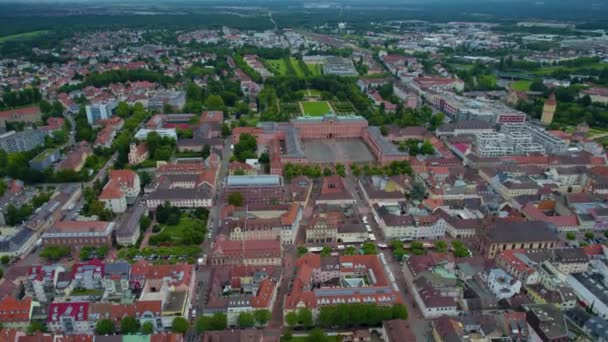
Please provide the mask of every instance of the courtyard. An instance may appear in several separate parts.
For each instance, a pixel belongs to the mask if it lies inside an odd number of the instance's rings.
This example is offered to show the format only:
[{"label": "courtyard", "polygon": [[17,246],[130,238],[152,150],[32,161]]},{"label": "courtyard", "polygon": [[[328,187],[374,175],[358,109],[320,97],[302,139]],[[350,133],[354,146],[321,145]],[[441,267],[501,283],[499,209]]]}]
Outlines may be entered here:
[{"label": "courtyard", "polygon": [[329,164],[330,163],[367,163],[375,161],[373,154],[363,140],[357,138],[347,139],[323,139],[303,140],[303,145],[304,153],[309,161],[313,163]]}]

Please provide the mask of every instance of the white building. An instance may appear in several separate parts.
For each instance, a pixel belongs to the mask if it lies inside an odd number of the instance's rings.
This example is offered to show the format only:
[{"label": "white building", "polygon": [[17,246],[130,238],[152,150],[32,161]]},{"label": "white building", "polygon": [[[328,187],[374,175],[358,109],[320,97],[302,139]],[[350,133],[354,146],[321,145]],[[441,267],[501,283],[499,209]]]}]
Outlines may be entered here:
[{"label": "white building", "polygon": [[520,292],[521,288],[521,282],[513,277],[503,270],[499,268],[495,268],[490,270],[487,276],[487,282],[488,286],[495,296],[499,299],[507,299],[512,297]]},{"label": "white building", "polygon": [[127,204],[132,203],[139,194],[141,189],[140,179],[136,172],[129,170],[110,170],[109,180],[99,197],[100,201],[104,202],[107,209],[115,213],[120,213],[125,212],[127,208]]},{"label": "white building", "polygon": [[141,140],[145,140],[147,137],[151,132],[155,132],[161,137],[168,137],[172,139],[177,140],[177,133],[175,128],[171,128],[167,129],[141,129],[136,132],[135,137],[136,139]]},{"label": "white building", "polygon": [[86,110],[87,120],[90,125],[95,125],[97,121],[102,120],[108,119],[112,117],[112,111],[118,106],[118,102],[114,101],[109,102],[92,104],[85,107]]}]

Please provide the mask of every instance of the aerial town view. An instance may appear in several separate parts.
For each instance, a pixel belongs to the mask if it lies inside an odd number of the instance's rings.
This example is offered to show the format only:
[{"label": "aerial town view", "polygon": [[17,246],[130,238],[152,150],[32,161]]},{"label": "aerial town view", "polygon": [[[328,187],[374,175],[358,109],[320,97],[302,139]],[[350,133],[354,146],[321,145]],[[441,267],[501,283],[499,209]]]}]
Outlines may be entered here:
[{"label": "aerial town view", "polygon": [[330,0],[143,0],[0,0],[0,342],[528,342],[608,341],[608,0]]}]

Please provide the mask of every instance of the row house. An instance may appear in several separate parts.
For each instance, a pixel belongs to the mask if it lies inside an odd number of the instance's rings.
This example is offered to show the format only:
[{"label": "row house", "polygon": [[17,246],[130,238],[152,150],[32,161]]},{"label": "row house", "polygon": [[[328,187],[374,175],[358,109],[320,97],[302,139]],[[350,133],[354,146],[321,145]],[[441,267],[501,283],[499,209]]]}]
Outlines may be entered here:
[{"label": "row house", "polygon": [[385,239],[390,240],[394,239],[403,240],[409,240],[438,239],[443,238],[446,232],[448,224],[444,219],[437,215],[425,215],[427,216],[406,214],[402,213],[401,208],[397,207],[382,206],[374,205],[373,212],[384,235]]},{"label": "row house", "polygon": [[227,240],[225,236],[220,234],[216,238],[209,256],[209,263],[213,265],[271,265],[278,266],[282,264],[282,258],[283,252],[280,240]]}]

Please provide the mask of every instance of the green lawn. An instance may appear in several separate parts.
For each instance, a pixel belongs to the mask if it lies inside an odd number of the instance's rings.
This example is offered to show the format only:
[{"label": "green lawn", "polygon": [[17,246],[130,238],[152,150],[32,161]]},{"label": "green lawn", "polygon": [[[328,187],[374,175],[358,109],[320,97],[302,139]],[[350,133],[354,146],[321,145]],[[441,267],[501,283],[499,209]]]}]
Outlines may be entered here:
[{"label": "green lawn", "polygon": [[265,62],[268,69],[276,75],[279,76],[287,74],[287,67],[284,60],[282,59],[266,59]]},{"label": "green lawn", "polygon": [[297,77],[304,77],[305,75],[305,73],[300,66],[298,59],[294,58],[295,57],[290,57],[290,63],[292,66],[295,72]]},{"label": "green lawn", "polygon": [[39,31],[34,31],[16,34],[0,37],[0,44],[7,41],[12,40],[19,39],[30,38],[43,34],[45,34],[49,31],[45,30],[37,30]]},{"label": "green lawn", "polygon": [[310,102],[300,102],[302,106],[303,112],[304,115],[315,116],[322,116],[328,113],[333,113],[333,111],[329,105],[327,101],[314,101]]},{"label": "green lawn", "polygon": [[174,240],[178,240],[182,239],[184,235],[187,231],[191,229],[196,230],[204,230],[204,223],[200,220],[187,217],[182,217],[177,225],[173,226],[168,226],[170,225],[165,226],[162,232],[171,235]]},{"label": "green lawn", "polygon": [[306,65],[310,71],[313,76],[317,76],[322,74],[322,65],[320,64],[316,64],[308,63],[310,64],[306,64]]},{"label": "green lawn", "polygon": [[558,70],[566,70],[570,72],[575,73],[579,70],[590,69],[602,69],[608,67],[608,63],[604,63],[598,62],[599,63],[594,63],[582,66],[575,67],[571,67],[556,65],[557,66],[544,67],[534,71],[533,73],[540,76],[550,74]]},{"label": "green lawn", "polygon": [[527,80],[520,80],[516,81],[511,84],[511,88],[517,91],[521,91],[526,92],[530,90],[530,86],[532,82],[533,81]]}]

